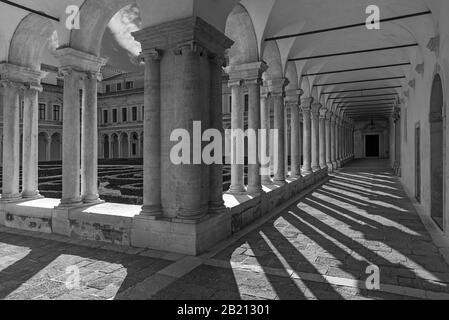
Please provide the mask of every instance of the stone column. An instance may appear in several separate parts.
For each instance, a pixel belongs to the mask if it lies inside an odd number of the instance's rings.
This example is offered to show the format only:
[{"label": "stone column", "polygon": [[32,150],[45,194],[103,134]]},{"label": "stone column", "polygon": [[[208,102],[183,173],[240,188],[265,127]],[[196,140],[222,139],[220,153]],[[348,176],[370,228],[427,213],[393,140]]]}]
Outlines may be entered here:
[{"label": "stone column", "polygon": [[319,125],[319,162],[321,169],[326,169],[327,167],[326,154],[326,115],[328,111],[327,109],[323,108],[320,110]]},{"label": "stone column", "polygon": [[24,94],[23,134],[23,142],[22,189],[22,197],[28,199],[38,198],[40,197],[38,189],[38,92],[42,92],[42,87],[38,86],[31,86],[25,89]]},{"label": "stone column", "polygon": [[51,161],[51,152],[52,136],[50,134],[46,133],[45,132],[46,136],[46,141],[45,139],[46,147],[45,152],[46,152],[45,156],[45,160],[47,161]]},{"label": "stone column", "polygon": [[239,78],[239,77],[243,79],[248,90],[249,105],[248,112],[248,186],[247,190],[248,194],[255,196],[260,195],[262,191],[261,168],[259,160],[259,145],[260,141],[259,136],[259,131],[261,127],[261,91],[262,75],[267,69],[265,62],[255,62],[237,66],[232,66],[228,69],[231,79]]},{"label": "stone column", "polygon": [[332,157],[332,127],[331,125],[332,113],[328,110],[326,114],[325,123],[325,130],[326,150],[326,164],[329,172],[333,172]]},{"label": "stone column", "polygon": [[16,201],[21,199],[19,187],[20,161],[18,161],[20,156],[20,142],[19,113],[19,91],[23,89],[23,85],[21,83],[5,80],[7,81],[2,81],[3,91],[3,158],[2,201],[7,202]]},{"label": "stone column", "polygon": [[313,171],[320,171],[320,161],[319,153],[320,149],[319,142],[319,124],[320,110],[322,105],[318,103],[314,103],[316,104],[312,104],[311,115],[311,165]]},{"label": "stone column", "polygon": [[[61,65],[60,72],[64,77],[64,91],[62,161],[63,165],[62,174],[62,193],[61,208],[68,208],[83,205],[83,197],[87,204],[98,199],[97,173],[98,143],[97,120],[98,114],[96,101],[97,97],[97,75],[106,63],[105,59],[69,47],[56,50],[56,55],[59,59]],[[83,89],[83,97],[82,106],[80,106],[80,89]],[[83,124],[81,129],[81,121],[80,108],[82,108]],[[81,144],[84,150],[81,152]],[[81,180],[83,187],[81,191]]]},{"label": "stone column", "polygon": [[284,102],[285,90],[284,92],[285,87],[288,83],[288,79],[276,79],[268,81],[273,100],[274,106],[274,127],[273,129],[277,131],[277,139],[274,144],[274,148],[275,158],[277,158],[274,163],[275,165],[274,183],[280,185],[285,184],[285,121],[284,117],[285,115],[285,106]]},{"label": "stone column", "polygon": [[291,134],[291,148],[292,152],[291,159],[291,164],[292,168],[291,173],[292,177],[297,178],[301,177],[301,157],[300,153],[301,143],[299,140],[299,126],[300,128],[299,119],[299,106],[298,102],[292,102],[290,107],[292,115]]},{"label": "stone column", "polygon": [[83,202],[89,204],[95,203],[99,201],[98,184],[98,128],[97,83],[100,79],[100,74],[95,72],[88,72],[83,82],[83,94],[84,102],[82,108],[81,159],[81,193]]},{"label": "stone column", "polygon": [[144,129],[143,146],[143,167],[144,171],[143,202],[142,210],[140,215],[148,217],[156,217],[162,215],[161,194],[161,67],[160,67],[162,52],[154,49],[143,51],[142,56],[145,62],[145,75],[144,104],[143,125]]},{"label": "stone column", "polygon": [[[221,137],[224,137],[223,118],[223,102],[222,98],[223,84],[223,67],[225,64],[225,59],[221,56],[211,55],[209,60],[210,68],[211,85],[210,106],[210,122],[211,128],[218,130],[221,133]],[[215,214],[223,213],[225,210],[225,206],[223,198],[223,164],[222,162],[225,156],[222,148],[221,161],[210,166],[210,181],[209,210],[210,213]],[[222,143],[221,139],[218,143]],[[217,149],[215,152],[219,152]]]},{"label": "stone column", "polygon": [[334,170],[338,168],[337,159],[337,117],[334,115],[332,115],[331,120],[331,159],[333,167]]},{"label": "stone column", "polygon": [[271,118],[271,114],[269,104],[270,94],[267,87],[263,87],[263,92],[261,96],[261,128],[262,132],[261,143],[261,158],[262,164],[261,168],[262,172],[262,185],[268,185],[272,184],[270,172],[270,140]]},{"label": "stone column", "polygon": [[307,175],[312,173],[311,160],[312,155],[311,136],[311,105],[313,101],[313,98],[306,98],[301,100],[301,106],[303,117],[303,159],[304,157],[303,166],[303,174]]},{"label": "stone column", "polygon": [[235,80],[230,78],[229,85],[231,89],[232,98],[231,117],[231,184],[229,192],[231,194],[239,194],[247,192],[244,185],[244,157],[245,153],[244,148],[244,139],[243,135],[244,129],[244,107],[243,98],[242,79]]},{"label": "stone column", "polygon": [[[211,165],[202,161],[202,151],[206,144],[201,141],[201,135],[212,127],[213,117],[211,102],[222,97],[211,97],[219,92],[212,89],[211,84],[217,80],[212,80],[213,75],[216,71],[211,70],[210,58],[224,58],[224,51],[232,46],[232,41],[226,37],[218,30],[197,16],[184,18],[148,27],[144,29],[134,33],[134,37],[142,44],[143,52],[153,49],[162,50],[163,54],[160,64],[160,89],[161,113],[160,122],[161,132],[161,170],[161,200],[163,216],[167,218],[171,218],[173,223],[185,224],[192,224],[200,223],[209,213],[211,197]],[[182,139],[182,154],[175,151],[180,148],[180,139]],[[150,144],[149,138],[145,136],[144,141],[145,145]],[[172,230],[174,235],[179,230]],[[148,119],[152,118],[149,113]],[[185,145],[191,146],[186,149]]]},{"label": "stone column", "polygon": [[64,114],[62,142],[63,153],[62,156],[62,194],[61,207],[70,207],[82,204],[80,189],[80,177],[81,173],[80,166],[81,153],[80,138],[80,113],[79,96],[80,82],[84,76],[81,72],[76,71],[70,68],[64,68],[59,71],[64,77],[64,94],[63,92],[64,103],[63,114]]}]

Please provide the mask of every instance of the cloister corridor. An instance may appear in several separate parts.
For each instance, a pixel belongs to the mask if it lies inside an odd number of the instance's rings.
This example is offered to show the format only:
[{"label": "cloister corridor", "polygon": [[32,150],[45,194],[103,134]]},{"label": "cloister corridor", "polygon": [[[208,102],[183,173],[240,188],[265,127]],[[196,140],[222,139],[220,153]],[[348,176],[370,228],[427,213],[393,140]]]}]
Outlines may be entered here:
[{"label": "cloister corridor", "polygon": [[[179,299],[185,300],[208,299],[216,300],[288,299],[449,299],[449,280],[448,249],[440,248],[432,230],[427,230],[425,217],[419,215],[404,191],[398,179],[384,160],[357,160],[330,176],[328,181],[312,192],[306,193],[291,206],[282,210],[220,244],[205,254],[195,257],[152,250],[138,249],[84,241],[52,235],[34,234],[4,228],[0,228],[0,299]],[[370,264],[378,266],[380,273],[380,290],[366,290],[367,268]],[[66,285],[66,268],[72,265],[79,267],[81,276],[80,287],[69,290]]]}]

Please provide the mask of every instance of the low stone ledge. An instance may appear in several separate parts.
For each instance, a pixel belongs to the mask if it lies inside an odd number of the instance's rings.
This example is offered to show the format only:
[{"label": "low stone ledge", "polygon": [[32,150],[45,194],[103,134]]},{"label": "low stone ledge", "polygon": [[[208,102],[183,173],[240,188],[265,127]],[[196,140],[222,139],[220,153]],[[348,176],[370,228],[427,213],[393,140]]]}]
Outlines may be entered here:
[{"label": "low stone ledge", "polygon": [[221,214],[211,214],[197,221],[185,221],[173,219],[155,219],[151,217],[140,216],[140,206],[107,203],[73,208],[58,208],[59,200],[53,199],[43,199],[18,203],[4,204],[0,205],[0,224],[10,228],[43,233],[51,233],[81,240],[90,240],[124,246],[157,250],[190,255],[199,255],[225,239],[286,203],[303,191],[324,180],[328,174],[328,169],[322,169],[304,177],[296,179],[287,179],[286,184],[281,186],[272,185],[264,186],[265,193],[254,198],[248,195],[233,196],[223,195],[228,208]]}]

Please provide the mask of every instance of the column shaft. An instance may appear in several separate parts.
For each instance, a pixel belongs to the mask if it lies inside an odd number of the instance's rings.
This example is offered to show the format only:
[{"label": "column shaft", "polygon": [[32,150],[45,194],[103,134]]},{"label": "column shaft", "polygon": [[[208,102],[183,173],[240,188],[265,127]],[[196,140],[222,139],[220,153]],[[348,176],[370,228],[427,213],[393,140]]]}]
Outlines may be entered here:
[{"label": "column shaft", "polygon": [[34,88],[27,88],[24,92],[23,131],[23,147],[22,190],[22,194],[23,198],[34,198],[39,196],[38,185],[38,89]]},{"label": "column shaft", "polygon": [[275,156],[278,160],[275,163],[275,173],[274,182],[277,184],[285,184],[285,129],[284,112],[285,114],[284,98],[282,93],[273,94],[274,106],[274,129],[277,130],[277,141],[275,141],[275,149],[274,147]]},{"label": "column shaft", "polygon": [[[311,125],[311,161],[312,171],[316,171],[320,170],[320,162],[319,153],[320,149],[319,144],[319,114],[316,110],[312,110]],[[311,108],[314,109],[314,107]]]},{"label": "column shaft", "polygon": [[303,170],[306,175],[312,173],[311,160],[311,154],[312,150],[311,143],[311,117],[310,106],[311,100],[310,99],[306,100],[302,100],[301,104],[303,115]]},{"label": "column shaft", "polygon": [[160,53],[155,50],[145,53],[145,68],[144,115],[143,163],[144,175],[143,205],[141,215],[148,216],[158,216],[162,214],[161,201],[161,106],[161,84]]},{"label": "column shaft", "polygon": [[299,140],[300,136],[299,106],[294,104],[291,107],[291,165],[291,175],[294,177],[301,177],[301,165],[300,150],[301,144]]},{"label": "column shaft", "polygon": [[98,127],[97,86],[98,74],[89,72],[84,80],[84,100],[82,113],[82,117],[81,170],[81,192],[84,203],[94,203],[99,200],[98,187]]},{"label": "column shaft", "polygon": [[261,97],[261,134],[262,132],[261,141],[261,154],[262,168],[261,166],[262,174],[262,184],[271,184],[272,182],[270,172],[270,141],[271,133],[270,135],[271,123],[271,114],[269,104],[269,98],[268,94],[263,94]]},{"label": "column shaft", "polygon": [[3,101],[3,162],[2,201],[10,201],[19,200],[21,197],[19,187],[20,161],[19,162],[20,154],[19,107],[19,95],[20,85],[12,82],[3,83],[4,88]]},{"label": "column shaft", "polygon": [[231,174],[231,184],[229,192],[232,194],[237,194],[246,192],[244,184],[244,166],[243,162],[245,153],[244,148],[244,139],[243,135],[244,127],[244,114],[243,95],[241,81],[230,83],[232,97],[231,122]]},{"label": "column shaft", "polygon": [[81,204],[80,181],[80,162],[81,158],[80,137],[80,104],[79,99],[80,80],[83,75],[76,71],[67,68],[64,72],[64,84],[63,133],[63,150],[62,161],[63,165],[62,172],[62,195],[61,206],[64,207],[76,206]]},{"label": "column shaft", "polygon": [[[210,116],[211,128],[221,131],[221,136],[224,137],[222,99],[222,67],[224,63],[224,59],[217,57],[210,59],[211,77],[211,97]],[[221,163],[215,163],[210,166],[210,184],[209,207],[209,211],[212,213],[222,213],[225,209],[223,197],[223,164]],[[221,154],[221,159],[223,160],[225,154]]]},{"label": "column shaft", "polygon": [[248,162],[249,160],[248,169],[248,193],[252,195],[258,195],[262,193],[262,187],[260,171],[259,152],[259,132],[261,121],[260,98],[260,79],[246,81],[246,85],[248,89],[249,95],[248,125],[249,132],[248,135]]},{"label": "column shaft", "polygon": [[322,112],[320,115],[319,122],[319,161],[321,169],[325,169],[327,168],[326,159],[326,119],[325,121],[326,112]]}]

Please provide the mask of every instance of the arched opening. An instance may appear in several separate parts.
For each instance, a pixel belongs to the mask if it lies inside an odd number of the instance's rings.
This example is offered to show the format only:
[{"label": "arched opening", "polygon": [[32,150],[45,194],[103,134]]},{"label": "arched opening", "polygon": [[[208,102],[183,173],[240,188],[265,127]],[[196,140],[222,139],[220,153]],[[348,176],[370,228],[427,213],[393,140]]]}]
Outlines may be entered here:
[{"label": "arched opening", "polygon": [[138,135],[137,133],[133,133],[131,137],[131,147],[130,145],[131,151],[131,156],[134,158],[138,157],[138,152],[139,142]]},{"label": "arched opening", "polygon": [[52,135],[50,149],[50,160],[53,161],[60,161],[62,158],[62,142],[61,135],[58,133],[56,133]]},{"label": "arched opening", "polygon": [[47,143],[48,139],[46,134],[44,133],[40,133],[38,136],[38,159],[40,162],[44,161],[48,161],[47,156]]},{"label": "arched opening", "polygon": [[120,137],[120,158],[126,159],[124,158],[129,158],[129,145],[128,134],[126,133],[122,133]]},{"label": "arched opening", "polygon": [[111,151],[110,158],[114,159],[118,159],[119,157],[119,145],[118,136],[115,134],[114,133],[111,137]]},{"label": "arched opening", "polygon": [[443,213],[444,215],[443,202],[444,193],[443,186],[444,167],[443,150],[444,131],[443,120],[443,90],[441,78],[438,74],[433,81],[430,104],[430,114],[429,118],[430,126],[430,171],[431,216],[441,229],[443,226]]},{"label": "arched opening", "polygon": [[109,136],[107,135],[106,134],[103,138],[103,157],[104,159],[108,159],[110,158],[109,141]]}]

